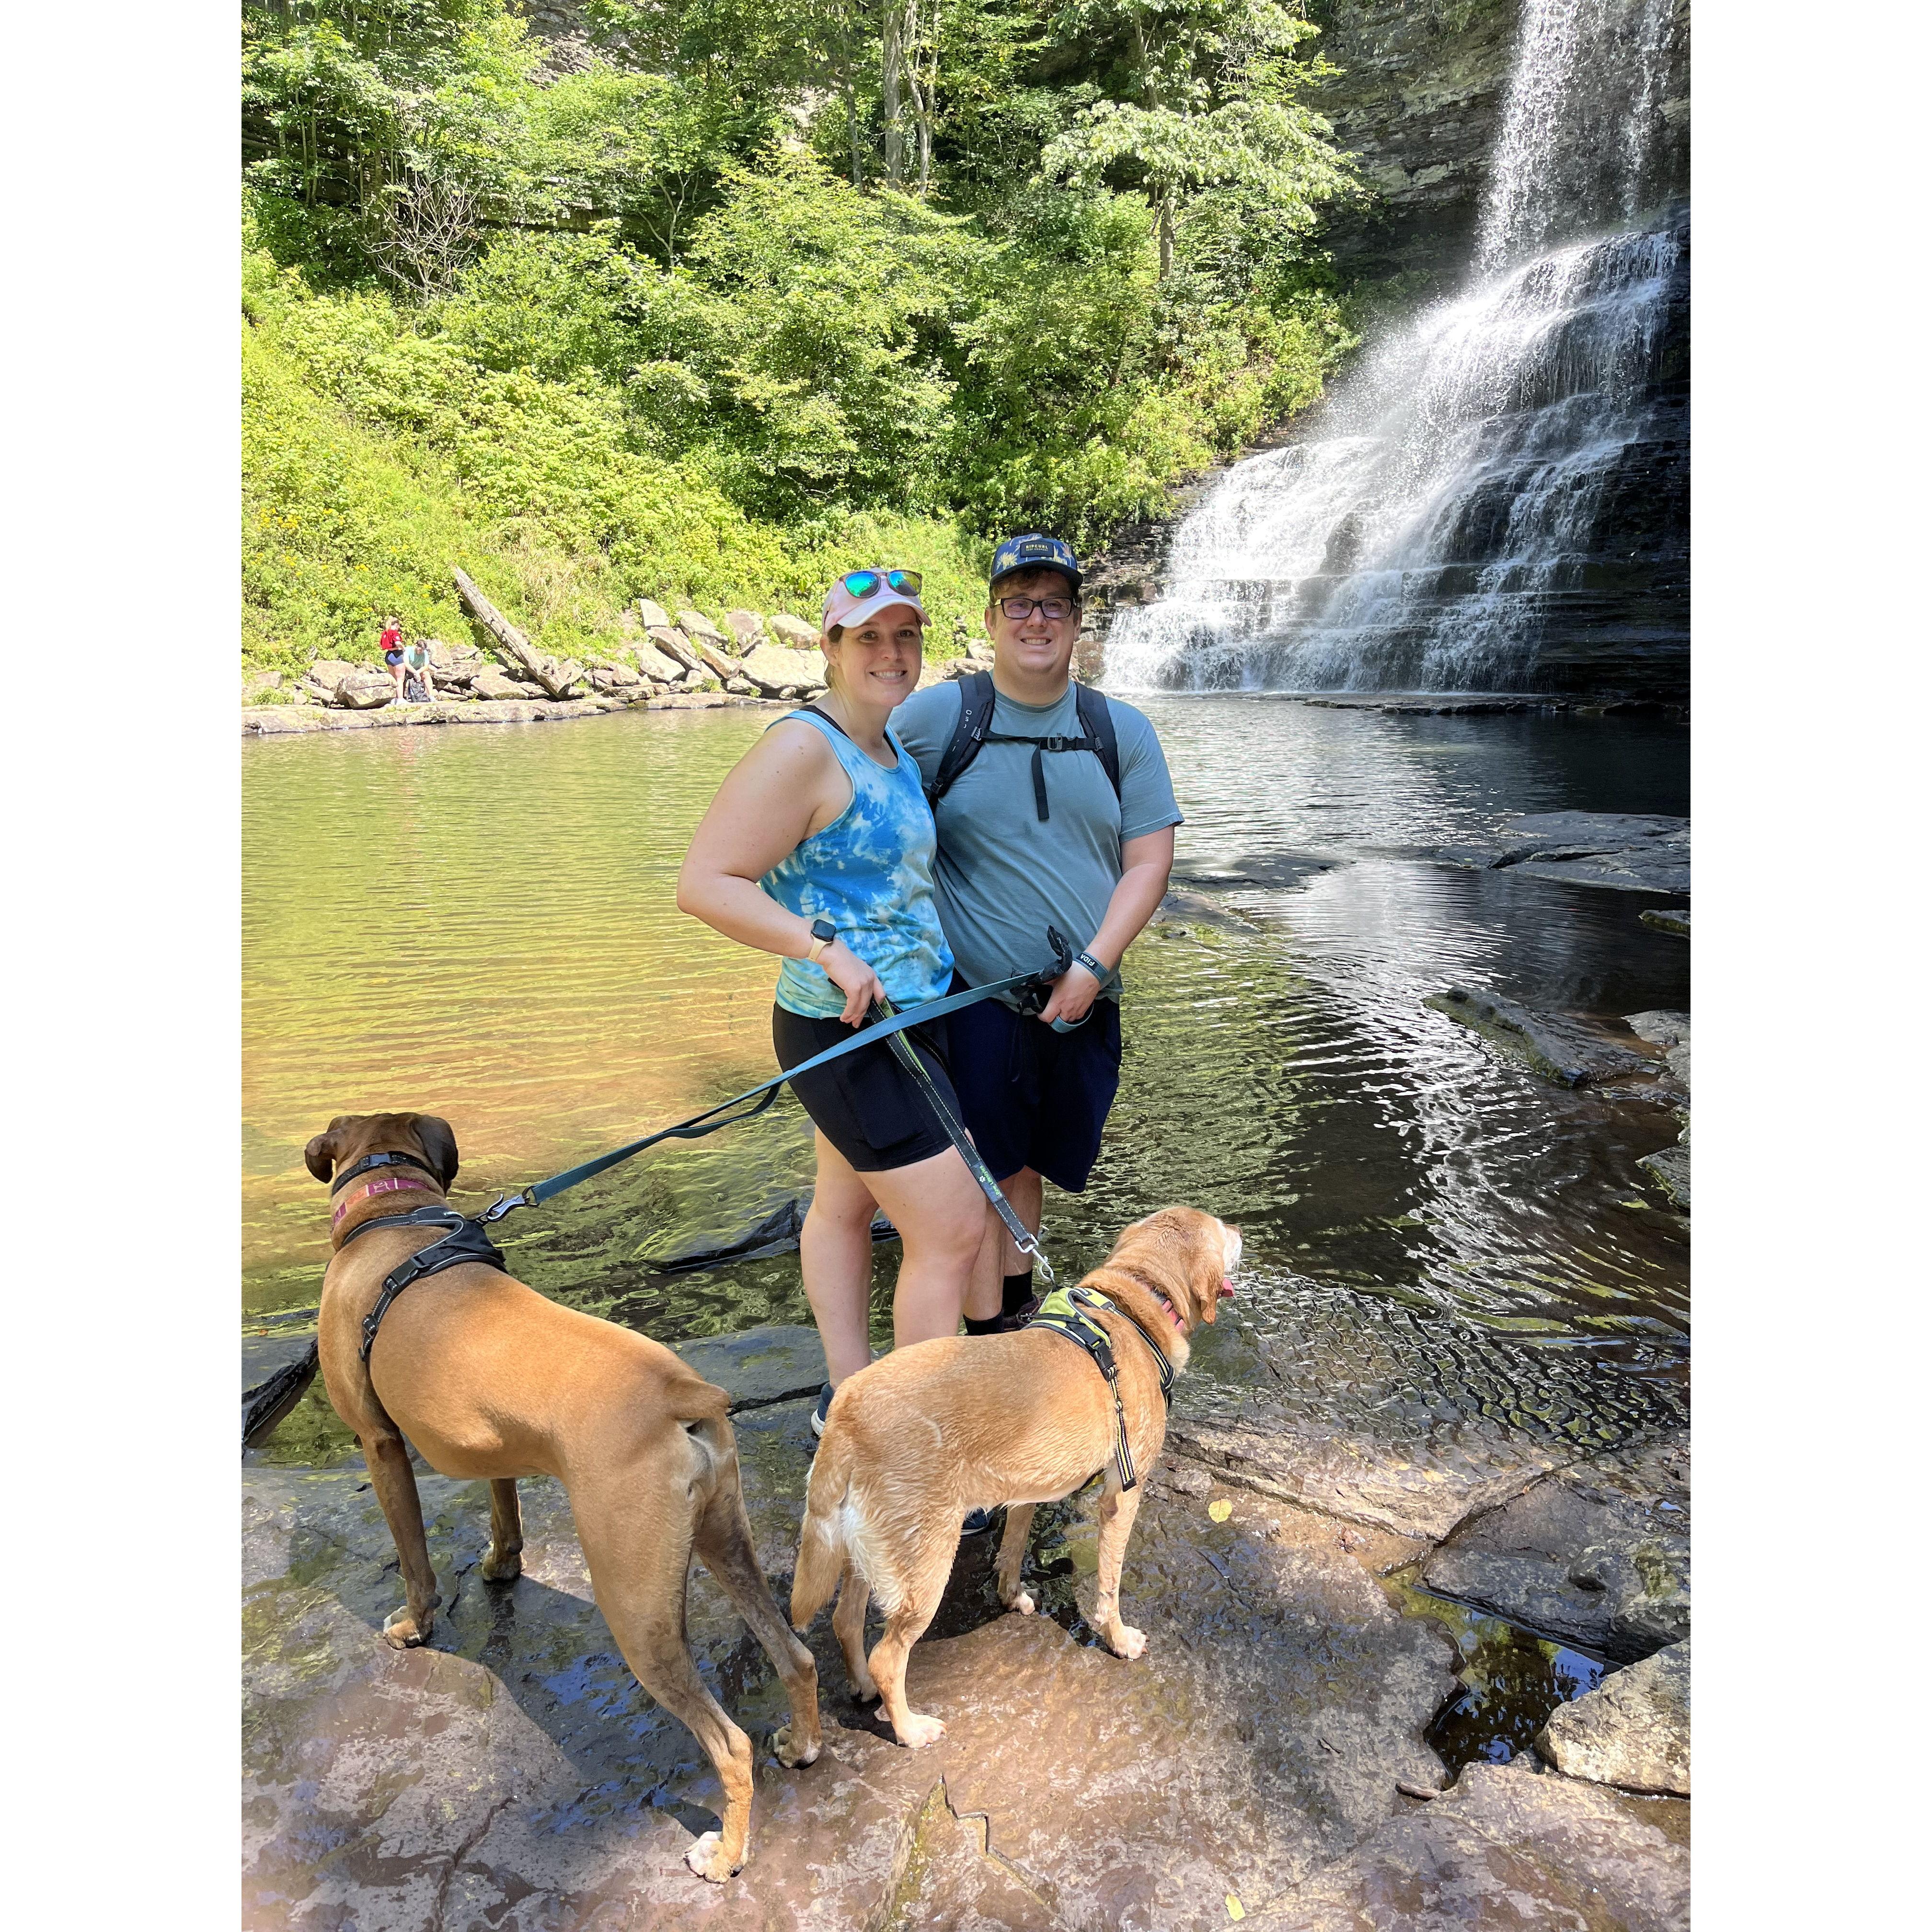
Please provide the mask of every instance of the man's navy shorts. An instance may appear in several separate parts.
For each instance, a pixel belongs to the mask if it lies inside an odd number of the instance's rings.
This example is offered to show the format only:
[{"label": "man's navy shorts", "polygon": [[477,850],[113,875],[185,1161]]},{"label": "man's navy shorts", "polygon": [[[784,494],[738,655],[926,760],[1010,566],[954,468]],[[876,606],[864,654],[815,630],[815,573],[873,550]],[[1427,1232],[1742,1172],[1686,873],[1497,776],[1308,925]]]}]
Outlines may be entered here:
[{"label": "man's navy shorts", "polygon": [[[1036,1018],[1018,1015],[997,998],[984,1000],[948,1017],[948,1064],[964,1123],[994,1178],[1002,1180],[1028,1167],[1067,1192],[1083,1192],[1098,1153],[1105,1122],[1118,1089],[1122,1047],[1118,1001],[1096,999],[1085,1024],[1067,1034],[1057,1033]],[[962,990],[965,982],[956,974],[952,990]]]}]

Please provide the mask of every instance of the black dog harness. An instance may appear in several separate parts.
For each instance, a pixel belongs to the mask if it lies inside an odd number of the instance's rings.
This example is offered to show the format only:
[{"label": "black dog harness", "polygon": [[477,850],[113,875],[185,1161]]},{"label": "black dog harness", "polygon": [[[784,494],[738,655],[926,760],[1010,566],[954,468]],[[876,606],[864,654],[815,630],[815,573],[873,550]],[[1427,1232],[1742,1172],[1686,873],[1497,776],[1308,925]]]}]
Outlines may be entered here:
[{"label": "black dog harness", "polygon": [[[359,1358],[366,1367],[382,1319],[396,1297],[415,1282],[458,1264],[477,1262],[507,1272],[504,1256],[488,1235],[480,1220],[464,1216],[446,1204],[422,1208],[408,1214],[373,1217],[357,1225],[345,1235],[337,1252],[371,1228],[403,1226],[440,1226],[449,1231],[443,1238],[422,1249],[388,1274],[374,1306],[362,1322]],[[350,1171],[353,1174],[371,1163],[365,1162]]]},{"label": "black dog harness", "polygon": [[1175,1372],[1166,1352],[1130,1312],[1099,1292],[1078,1285],[1048,1295],[1026,1326],[1059,1334],[1079,1347],[1093,1359],[1106,1381],[1113,1398],[1116,1418],[1114,1455],[1123,1491],[1138,1486],[1138,1476],[1129,1447],[1118,1379],[1118,1366],[1107,1330],[1085,1310],[1101,1310],[1121,1315],[1130,1322],[1148,1344],[1156,1361],[1163,1404],[1170,1407]]}]

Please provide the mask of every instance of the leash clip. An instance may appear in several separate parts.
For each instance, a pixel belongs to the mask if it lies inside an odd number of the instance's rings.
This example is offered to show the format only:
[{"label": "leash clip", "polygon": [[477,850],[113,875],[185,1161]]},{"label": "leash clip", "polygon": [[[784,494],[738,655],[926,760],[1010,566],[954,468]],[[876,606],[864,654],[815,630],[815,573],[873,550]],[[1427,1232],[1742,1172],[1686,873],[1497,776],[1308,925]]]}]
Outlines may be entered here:
[{"label": "leash clip", "polygon": [[507,1196],[501,1196],[490,1207],[475,1218],[483,1226],[492,1224],[514,1209],[530,1204],[523,1192]]}]

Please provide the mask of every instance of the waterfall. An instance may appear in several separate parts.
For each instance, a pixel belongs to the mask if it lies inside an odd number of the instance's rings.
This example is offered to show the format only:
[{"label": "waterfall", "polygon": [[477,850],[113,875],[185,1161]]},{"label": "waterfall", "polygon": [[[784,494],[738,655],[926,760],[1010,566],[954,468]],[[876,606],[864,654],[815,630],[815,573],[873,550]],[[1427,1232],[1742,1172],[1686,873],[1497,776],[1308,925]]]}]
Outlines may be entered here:
[{"label": "waterfall", "polygon": [[1674,0],[1526,0],[1469,285],[1384,335],[1333,390],[1309,439],[1233,465],[1175,532],[1162,601],[1119,614],[1106,644],[1107,688],[1520,689],[1679,681],[1688,622],[1688,211],[1679,203],[1642,216],[1670,188],[1664,108],[1682,53]]}]

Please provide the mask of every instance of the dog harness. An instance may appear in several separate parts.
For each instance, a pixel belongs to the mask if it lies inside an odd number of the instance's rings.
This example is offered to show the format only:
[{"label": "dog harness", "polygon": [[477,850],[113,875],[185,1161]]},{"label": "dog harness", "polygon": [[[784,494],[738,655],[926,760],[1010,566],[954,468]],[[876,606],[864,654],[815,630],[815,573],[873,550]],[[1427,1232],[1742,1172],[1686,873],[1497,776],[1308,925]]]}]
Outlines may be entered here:
[{"label": "dog harness", "polygon": [[440,1226],[449,1230],[442,1238],[417,1252],[387,1275],[375,1304],[362,1322],[359,1358],[366,1367],[382,1318],[396,1298],[415,1282],[458,1264],[477,1262],[507,1272],[504,1256],[488,1235],[480,1220],[464,1216],[446,1204],[420,1208],[406,1214],[376,1216],[358,1224],[343,1238],[342,1248],[370,1228],[380,1226]]},{"label": "dog harness", "polygon": [[1175,1372],[1168,1357],[1132,1314],[1100,1293],[1078,1285],[1056,1289],[1043,1298],[1026,1328],[1038,1328],[1065,1337],[1090,1355],[1108,1383],[1115,1409],[1114,1456],[1123,1491],[1136,1488],[1138,1479],[1128,1442],[1118,1380],[1118,1366],[1108,1332],[1087,1310],[1096,1310],[1118,1313],[1128,1320],[1147,1342],[1156,1362],[1163,1403],[1170,1407]]}]

